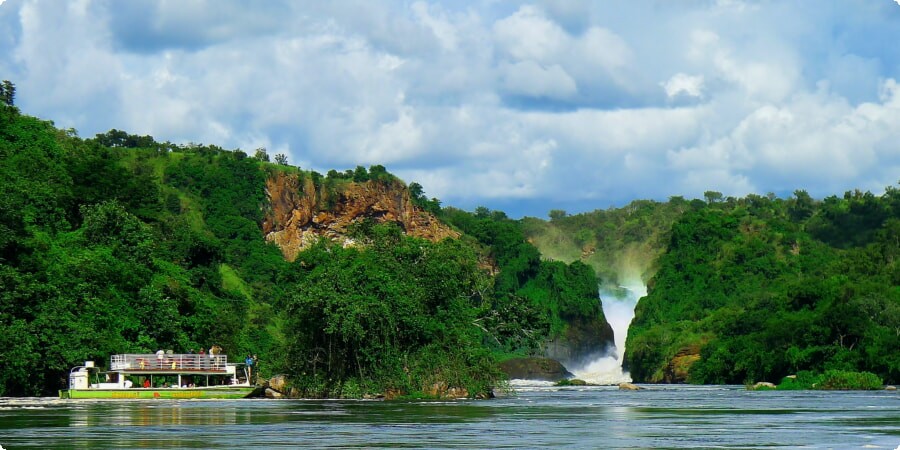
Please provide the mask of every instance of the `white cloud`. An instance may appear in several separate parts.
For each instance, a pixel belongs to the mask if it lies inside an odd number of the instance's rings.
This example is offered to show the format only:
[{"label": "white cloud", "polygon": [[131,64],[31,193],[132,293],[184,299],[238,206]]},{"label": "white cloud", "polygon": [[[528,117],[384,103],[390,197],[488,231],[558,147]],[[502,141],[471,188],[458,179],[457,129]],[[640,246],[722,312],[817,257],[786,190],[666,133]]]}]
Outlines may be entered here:
[{"label": "white cloud", "polygon": [[668,97],[673,98],[682,94],[691,97],[702,97],[703,93],[703,86],[704,80],[703,76],[693,76],[682,73],[677,73],[671,77],[668,81],[661,83]]},{"label": "white cloud", "polygon": [[504,88],[510,93],[535,97],[566,98],[576,93],[577,87],[574,79],[558,65],[554,64],[548,67],[544,67],[533,61],[529,60],[502,65],[500,70],[503,74]]},{"label": "white cloud", "polygon": [[504,51],[515,60],[532,60],[543,63],[552,62],[561,54],[565,52],[571,40],[567,33],[560,27],[544,16],[535,6],[524,6],[511,16],[497,21],[493,27],[496,40],[500,49]]},{"label": "white cloud", "polygon": [[[177,142],[202,142],[249,150],[264,145],[271,153],[287,152],[291,162],[319,170],[380,163],[449,204],[537,204],[566,201],[577,205],[566,209],[590,210],[641,198],[700,195],[710,189],[736,195],[803,188],[818,196],[853,188],[876,189],[895,182],[900,160],[900,89],[895,79],[900,55],[885,43],[900,32],[893,4],[865,5],[845,0],[814,10],[795,2],[631,2],[614,5],[583,1],[528,4],[432,2],[260,2],[256,3],[75,1],[62,5],[24,0],[4,3],[0,23],[0,69],[17,76],[17,103],[24,111],[79,130],[84,137],[115,128]],[[511,215],[544,215],[544,211],[510,210]]]}]

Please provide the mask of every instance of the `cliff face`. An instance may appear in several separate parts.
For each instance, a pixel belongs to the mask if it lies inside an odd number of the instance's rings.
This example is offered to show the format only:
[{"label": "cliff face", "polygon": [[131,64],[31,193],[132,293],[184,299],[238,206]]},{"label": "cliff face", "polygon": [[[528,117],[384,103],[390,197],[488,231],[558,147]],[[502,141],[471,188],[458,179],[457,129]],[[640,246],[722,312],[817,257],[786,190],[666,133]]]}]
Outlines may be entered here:
[{"label": "cliff face", "polygon": [[345,182],[329,191],[316,186],[310,177],[299,178],[294,174],[277,173],[266,181],[266,191],[270,206],[262,226],[267,240],[276,243],[287,260],[294,260],[299,252],[312,245],[322,237],[340,242],[344,245],[352,245],[352,239],[346,235],[350,225],[368,218],[380,222],[396,222],[408,235],[435,241],[450,237],[455,238],[460,237],[458,233],[439,221],[431,214],[418,209],[413,205],[407,187],[398,181],[388,182],[370,181],[359,183]]}]

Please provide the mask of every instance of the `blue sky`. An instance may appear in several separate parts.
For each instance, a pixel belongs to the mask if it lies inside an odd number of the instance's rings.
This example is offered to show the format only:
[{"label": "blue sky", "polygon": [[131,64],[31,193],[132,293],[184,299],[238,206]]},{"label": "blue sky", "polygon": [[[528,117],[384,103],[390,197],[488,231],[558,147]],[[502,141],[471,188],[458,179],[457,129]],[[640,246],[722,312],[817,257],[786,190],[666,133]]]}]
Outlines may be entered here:
[{"label": "blue sky", "polygon": [[579,212],[624,205],[633,199],[700,198],[706,189],[736,196],[774,192],[783,197],[800,188],[819,198],[857,188],[879,193],[900,179],[900,6],[894,0],[796,1],[689,0],[679,1],[346,1],[42,1],[8,0],[0,2],[0,76],[17,84],[17,105],[25,112],[77,130],[84,138],[114,128],[180,143],[198,142],[251,151],[257,147],[288,155],[290,164],[322,172],[380,164],[409,182],[416,181],[445,204],[472,210],[477,205],[506,211],[510,216],[545,216],[551,208]]}]

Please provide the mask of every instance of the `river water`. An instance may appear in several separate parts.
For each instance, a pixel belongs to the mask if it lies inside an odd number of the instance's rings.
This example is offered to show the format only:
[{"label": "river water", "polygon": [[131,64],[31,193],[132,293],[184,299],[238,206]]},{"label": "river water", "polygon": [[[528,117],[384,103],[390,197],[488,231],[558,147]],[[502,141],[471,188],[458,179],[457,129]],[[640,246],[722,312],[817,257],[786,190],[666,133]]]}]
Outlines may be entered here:
[{"label": "river water", "polygon": [[27,399],[0,399],[0,444],[4,449],[35,448],[258,448],[284,447],[338,448],[349,447],[428,448],[525,448],[544,447],[589,448],[897,448],[900,444],[900,395],[897,391],[849,392],[750,392],[739,386],[672,386],[652,385],[641,391],[621,391],[613,387],[558,388],[545,386],[519,387],[513,397],[484,401],[424,402],[263,400],[149,400],[143,401]]}]

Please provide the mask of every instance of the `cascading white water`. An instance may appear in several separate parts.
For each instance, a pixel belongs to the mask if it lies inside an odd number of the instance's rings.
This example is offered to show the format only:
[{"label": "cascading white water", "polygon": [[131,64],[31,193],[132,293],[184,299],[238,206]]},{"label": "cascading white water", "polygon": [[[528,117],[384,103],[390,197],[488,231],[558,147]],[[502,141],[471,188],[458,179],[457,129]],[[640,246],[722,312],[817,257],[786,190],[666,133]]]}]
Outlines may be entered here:
[{"label": "cascading white water", "polygon": [[604,355],[579,367],[574,368],[570,371],[578,378],[592,384],[609,385],[632,381],[630,374],[624,371],[622,366],[625,353],[625,344],[628,328],[634,316],[634,311],[638,300],[647,294],[646,286],[640,283],[636,283],[621,287],[619,293],[601,289],[600,293],[604,314],[614,333],[614,348],[608,348]]}]

